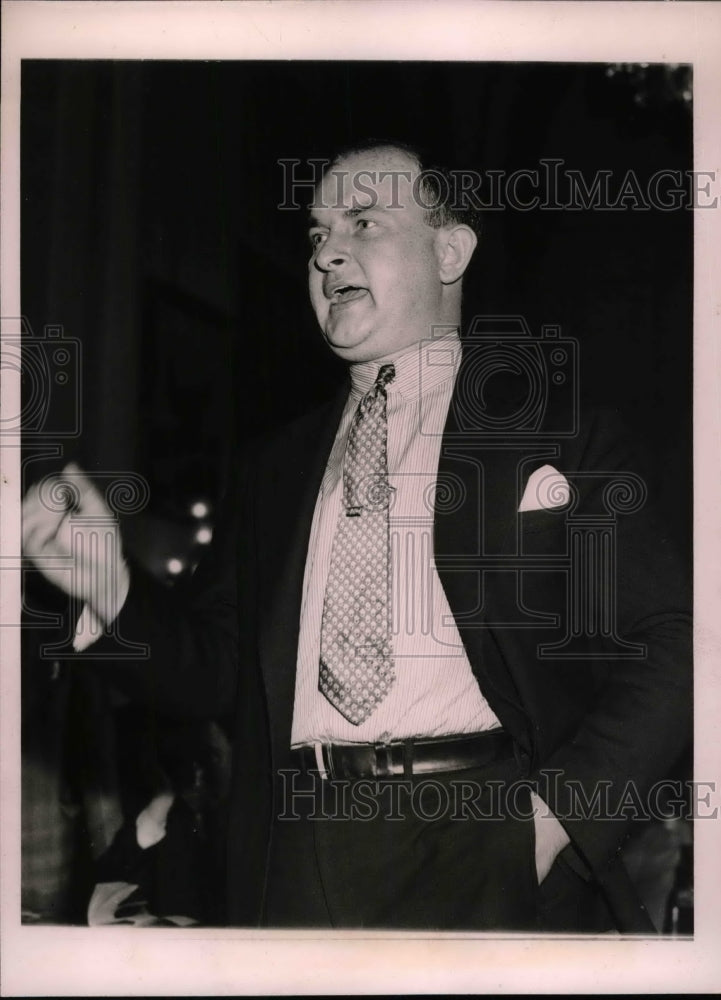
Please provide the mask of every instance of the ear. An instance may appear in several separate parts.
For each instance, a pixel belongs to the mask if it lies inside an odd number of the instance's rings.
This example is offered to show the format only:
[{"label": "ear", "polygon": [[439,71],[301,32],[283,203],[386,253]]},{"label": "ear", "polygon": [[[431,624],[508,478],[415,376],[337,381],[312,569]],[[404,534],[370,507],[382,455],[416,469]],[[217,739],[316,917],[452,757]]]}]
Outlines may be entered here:
[{"label": "ear", "polygon": [[438,246],[439,270],[440,279],[443,284],[451,284],[461,278],[469,263],[477,244],[477,236],[470,227],[464,224],[458,224],[450,227],[445,227],[439,230]]}]

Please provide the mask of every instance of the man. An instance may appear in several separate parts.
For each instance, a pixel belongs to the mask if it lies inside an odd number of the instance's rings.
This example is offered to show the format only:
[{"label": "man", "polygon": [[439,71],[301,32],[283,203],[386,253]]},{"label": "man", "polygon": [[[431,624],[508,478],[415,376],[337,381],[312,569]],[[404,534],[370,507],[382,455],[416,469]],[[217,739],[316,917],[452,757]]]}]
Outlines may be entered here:
[{"label": "man", "polygon": [[[637,514],[617,517],[608,491],[644,492],[617,432],[603,415],[568,428],[548,380],[536,423],[527,419],[520,361],[537,367],[538,349],[521,343],[514,358],[481,337],[461,348],[461,282],[477,242],[476,219],[444,191],[442,172],[426,173],[416,152],[394,144],[361,146],[337,156],[317,189],[310,221],[309,295],[328,346],[349,364],[350,383],[334,402],[249,450],[208,558],[195,573],[195,598],[187,609],[118,559],[110,587],[97,588],[106,570],[96,561],[78,566],[71,589],[84,603],[77,643],[96,619],[110,630],[87,654],[107,655],[119,641],[148,644],[150,662],[117,661],[111,676],[137,697],[179,714],[216,714],[234,705],[236,723],[228,857],[230,923],[278,926],[352,926],[496,930],[650,930],[617,858],[629,815],[621,810],[628,785],[642,797],[673,762],[687,738],[690,689],[683,573],[647,505]],[[26,501],[25,548],[42,570],[49,554],[68,554],[68,517],[48,515],[32,492]],[[80,474],[80,513],[100,510],[100,500]]]}]

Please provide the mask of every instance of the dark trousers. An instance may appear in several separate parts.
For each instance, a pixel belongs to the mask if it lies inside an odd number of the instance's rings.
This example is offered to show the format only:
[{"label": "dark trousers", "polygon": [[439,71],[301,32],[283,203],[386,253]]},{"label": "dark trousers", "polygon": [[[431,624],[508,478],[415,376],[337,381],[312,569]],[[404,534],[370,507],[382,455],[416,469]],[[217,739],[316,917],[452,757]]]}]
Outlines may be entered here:
[{"label": "dark trousers", "polygon": [[324,781],[316,775],[289,771],[279,774],[277,811],[270,857],[264,921],[270,927],[302,927],[534,932],[553,931],[597,932],[613,926],[597,889],[559,858],[540,888],[536,877],[534,827],[529,787],[514,759],[475,770],[378,781]]}]

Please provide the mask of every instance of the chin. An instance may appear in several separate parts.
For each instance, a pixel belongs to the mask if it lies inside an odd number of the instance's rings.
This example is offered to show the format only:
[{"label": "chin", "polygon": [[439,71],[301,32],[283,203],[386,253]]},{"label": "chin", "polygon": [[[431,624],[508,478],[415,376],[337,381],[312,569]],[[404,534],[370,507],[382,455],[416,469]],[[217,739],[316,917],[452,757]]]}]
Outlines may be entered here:
[{"label": "chin", "polygon": [[325,332],[325,338],[327,343],[331,350],[343,357],[348,356],[357,352],[363,352],[367,345],[369,334],[357,331],[345,331],[336,329],[330,332]]},{"label": "chin", "polygon": [[328,345],[334,354],[343,360],[350,363],[373,360],[373,352],[364,350],[363,345],[342,345],[330,343]]}]

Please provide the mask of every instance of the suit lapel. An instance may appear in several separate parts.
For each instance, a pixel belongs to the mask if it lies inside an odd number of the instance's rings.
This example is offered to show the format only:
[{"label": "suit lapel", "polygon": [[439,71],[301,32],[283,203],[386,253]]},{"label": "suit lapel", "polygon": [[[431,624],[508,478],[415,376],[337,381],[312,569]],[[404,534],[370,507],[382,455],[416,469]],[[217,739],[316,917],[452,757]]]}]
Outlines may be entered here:
[{"label": "suit lapel", "polygon": [[529,453],[528,439],[522,448],[514,436],[488,432],[494,425],[480,418],[495,406],[495,413],[513,412],[514,398],[500,380],[494,397],[484,385],[481,410],[480,395],[476,390],[477,375],[472,348],[465,348],[448,415],[441,448],[438,476],[439,495],[456,496],[459,502],[435,505],[434,550],[438,572],[479,686],[500,721],[524,747],[530,747],[529,722],[510,669],[502,654],[498,628],[503,616],[512,616],[517,599],[516,590],[518,576],[514,571],[493,569],[503,565],[503,557],[511,557],[517,553],[517,511],[522,493],[522,461]]},{"label": "suit lapel", "polygon": [[348,393],[348,386],[344,385],[332,402],[296,424],[274,442],[264,454],[264,463],[259,480],[257,517],[260,558],[261,599],[259,610],[259,653],[266,692],[276,761],[282,760],[290,745],[303,582],[309,538],[317,496]]}]

